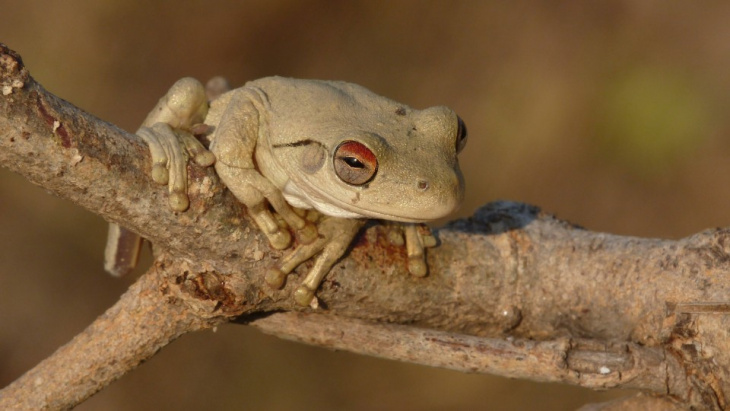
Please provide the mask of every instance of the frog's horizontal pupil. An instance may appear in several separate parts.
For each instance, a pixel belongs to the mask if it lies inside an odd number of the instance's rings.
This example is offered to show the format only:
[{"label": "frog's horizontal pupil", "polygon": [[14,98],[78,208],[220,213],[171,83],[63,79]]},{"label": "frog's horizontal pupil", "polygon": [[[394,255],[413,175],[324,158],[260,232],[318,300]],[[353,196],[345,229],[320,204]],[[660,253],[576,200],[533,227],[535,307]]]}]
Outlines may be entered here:
[{"label": "frog's horizontal pupil", "polygon": [[346,157],[342,159],[351,167],[356,168],[364,168],[365,166],[359,159],[352,157]]}]

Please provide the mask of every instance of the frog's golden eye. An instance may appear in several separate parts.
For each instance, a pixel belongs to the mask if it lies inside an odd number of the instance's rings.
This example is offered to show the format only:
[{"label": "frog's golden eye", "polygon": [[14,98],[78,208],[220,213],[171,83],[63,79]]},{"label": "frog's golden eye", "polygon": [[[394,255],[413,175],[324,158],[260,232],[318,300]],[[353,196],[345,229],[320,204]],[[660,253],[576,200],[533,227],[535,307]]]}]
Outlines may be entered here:
[{"label": "frog's golden eye", "polygon": [[461,118],[457,116],[458,126],[456,138],[456,154],[460,153],[466,144],[468,135],[466,126],[464,122]]},{"label": "frog's golden eye", "polygon": [[362,185],[370,181],[376,175],[378,163],[375,154],[363,144],[355,141],[344,141],[336,148],[334,156],[334,166],[335,172],[339,178],[348,184],[355,185]]}]

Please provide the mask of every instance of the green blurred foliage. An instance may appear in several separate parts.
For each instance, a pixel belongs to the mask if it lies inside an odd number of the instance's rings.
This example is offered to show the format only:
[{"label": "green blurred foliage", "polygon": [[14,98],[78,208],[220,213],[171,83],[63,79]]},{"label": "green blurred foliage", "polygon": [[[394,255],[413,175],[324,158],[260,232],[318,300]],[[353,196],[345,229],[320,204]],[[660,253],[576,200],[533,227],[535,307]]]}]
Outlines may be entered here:
[{"label": "green blurred foliage", "polygon": [[653,177],[666,171],[695,152],[706,141],[713,122],[710,110],[711,104],[708,96],[702,94],[702,88],[686,74],[668,67],[640,67],[631,68],[608,83],[602,102],[598,106],[600,110],[597,131],[600,142],[599,147],[601,154],[610,161],[614,161],[643,177]]}]

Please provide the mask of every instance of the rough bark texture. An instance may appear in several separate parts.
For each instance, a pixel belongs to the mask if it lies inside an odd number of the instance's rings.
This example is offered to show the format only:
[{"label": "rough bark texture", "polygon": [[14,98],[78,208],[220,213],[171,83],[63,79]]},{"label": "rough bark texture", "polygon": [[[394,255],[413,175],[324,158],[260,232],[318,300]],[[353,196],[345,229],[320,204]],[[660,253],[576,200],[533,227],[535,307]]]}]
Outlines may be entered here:
[{"label": "rough bark texture", "polygon": [[0,408],[68,408],[89,397],[182,334],[232,320],[248,322],[271,333],[304,342],[436,366],[538,380],[561,381],[596,388],[631,387],[655,394],[626,400],[629,404],[724,409],[728,390],[730,284],[725,277],[730,269],[730,229],[715,229],[678,241],[632,238],[592,232],[561,222],[529,205],[496,202],[479,209],[472,218],[451,223],[437,232],[441,245],[429,252],[430,276],[418,279],[407,275],[405,251],[387,243],[375,223],[366,229],[346,257],[332,269],[318,294],[322,305],[309,313],[285,313],[259,318],[273,312],[298,310],[289,297],[299,278],[294,274],[281,292],[265,287],[262,273],[281,253],[271,250],[245,217],[245,211],[221,185],[212,170],[191,166],[191,208],[182,214],[168,211],[166,189],[150,182],[148,151],[138,138],[85,113],[49,93],[32,80],[16,54],[0,44],[0,163],[48,190],[145,236],[159,247],[155,265],[109,311],[68,344],[0,393]]}]

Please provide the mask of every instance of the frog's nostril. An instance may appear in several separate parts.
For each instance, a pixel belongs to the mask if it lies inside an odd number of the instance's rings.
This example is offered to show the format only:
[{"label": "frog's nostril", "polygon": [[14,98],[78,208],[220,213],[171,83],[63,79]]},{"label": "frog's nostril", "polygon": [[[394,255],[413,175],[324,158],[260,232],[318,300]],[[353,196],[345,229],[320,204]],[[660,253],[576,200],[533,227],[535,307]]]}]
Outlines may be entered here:
[{"label": "frog's nostril", "polygon": [[420,190],[424,191],[428,190],[429,186],[429,182],[426,180],[420,180],[417,182],[417,186]]}]

